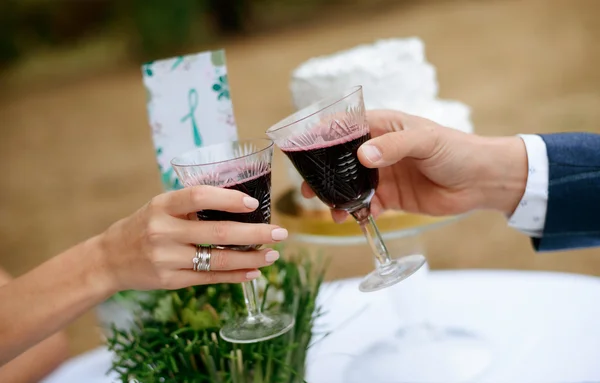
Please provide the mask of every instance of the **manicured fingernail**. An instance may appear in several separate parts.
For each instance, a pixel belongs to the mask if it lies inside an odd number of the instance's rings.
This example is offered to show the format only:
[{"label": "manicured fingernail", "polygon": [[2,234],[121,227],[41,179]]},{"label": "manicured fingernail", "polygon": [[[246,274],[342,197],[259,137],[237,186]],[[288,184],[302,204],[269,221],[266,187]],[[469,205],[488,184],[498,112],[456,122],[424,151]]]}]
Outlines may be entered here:
[{"label": "manicured fingernail", "polygon": [[286,239],[288,236],[288,231],[285,229],[281,228],[277,228],[277,229],[272,230],[272,239],[276,241],[280,241]]},{"label": "manicured fingernail", "polygon": [[250,209],[255,209],[259,206],[259,202],[257,199],[250,197],[243,197],[243,202],[246,207]]},{"label": "manicured fingernail", "polygon": [[252,280],[258,278],[261,274],[262,273],[258,270],[254,271],[252,271],[247,273],[246,276],[247,279]]},{"label": "manicured fingernail", "polygon": [[361,149],[364,155],[371,163],[375,163],[379,161],[382,157],[380,150],[376,147],[372,145],[362,145]]},{"label": "manicured fingernail", "polygon": [[266,253],[265,258],[266,262],[271,263],[276,261],[280,256],[278,252],[276,251],[268,251],[270,252]]}]

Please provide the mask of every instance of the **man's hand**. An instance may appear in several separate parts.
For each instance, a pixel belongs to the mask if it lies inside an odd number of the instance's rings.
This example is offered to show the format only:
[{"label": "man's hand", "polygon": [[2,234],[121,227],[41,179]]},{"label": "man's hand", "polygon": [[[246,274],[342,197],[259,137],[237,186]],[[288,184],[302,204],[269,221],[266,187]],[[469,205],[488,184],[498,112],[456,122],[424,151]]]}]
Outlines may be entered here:
[{"label": "man's hand", "polygon": [[[483,137],[443,127],[432,121],[398,111],[369,111],[367,116],[371,131],[372,139],[363,144],[358,151],[359,160],[366,167],[380,169],[380,182],[372,203],[372,213],[376,216],[384,210],[402,210],[407,212],[437,216],[460,214],[478,209],[492,209],[501,211],[508,215],[512,214],[524,192],[527,179],[527,156],[525,147],[520,137]],[[336,221],[343,221],[348,214],[342,211],[335,211],[331,213]],[[302,192],[305,197],[312,198],[314,194],[307,185],[303,183]]]}]

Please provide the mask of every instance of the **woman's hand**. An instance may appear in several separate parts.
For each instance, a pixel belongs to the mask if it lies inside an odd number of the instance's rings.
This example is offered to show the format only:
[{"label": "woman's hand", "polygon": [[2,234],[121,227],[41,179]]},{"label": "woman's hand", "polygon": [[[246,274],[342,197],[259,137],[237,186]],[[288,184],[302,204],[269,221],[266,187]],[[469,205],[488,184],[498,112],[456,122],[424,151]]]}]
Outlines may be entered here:
[{"label": "woman's hand", "polygon": [[0,366],[64,327],[83,313],[121,290],[177,289],[193,285],[229,282],[234,283],[252,280],[260,275],[257,268],[271,264],[279,257],[278,253],[270,249],[246,252],[212,249],[211,272],[192,271],[197,244],[223,245],[228,244],[250,245],[275,243],[287,238],[287,231],[274,225],[227,222],[204,222],[188,220],[189,216],[200,210],[207,209],[244,213],[254,211],[258,206],[258,201],[240,192],[207,186],[197,186],[159,195],[132,215],[116,223],[103,233],[76,245],[0,288]]},{"label": "woman's hand", "polygon": [[217,283],[236,283],[256,279],[261,273],[256,269],[272,264],[280,255],[272,249],[244,252],[212,249],[211,272],[197,272],[192,270],[197,244],[225,245],[229,244],[244,245],[276,243],[287,238],[287,230],[274,225],[231,222],[206,222],[187,219],[198,211],[208,209],[239,213],[248,213],[258,208],[258,201],[238,191],[208,186],[196,186],[163,194],[156,197],[134,214],[116,223],[100,236],[98,243],[101,248],[103,268],[115,290],[177,289],[193,285]]},{"label": "woman's hand", "polygon": [[[483,137],[443,127],[432,121],[400,112],[387,110],[367,112],[372,138],[359,148],[358,155],[360,162],[368,168],[379,168],[379,185],[373,198],[371,210],[374,216],[387,209],[400,209],[408,212],[436,216],[461,214],[476,209],[490,209],[499,210],[510,216],[524,193],[527,177],[527,156],[524,144],[519,137]],[[332,211],[333,218],[340,223],[349,215],[343,211]],[[307,185],[303,183],[302,192],[305,197],[312,198],[314,194]]]}]

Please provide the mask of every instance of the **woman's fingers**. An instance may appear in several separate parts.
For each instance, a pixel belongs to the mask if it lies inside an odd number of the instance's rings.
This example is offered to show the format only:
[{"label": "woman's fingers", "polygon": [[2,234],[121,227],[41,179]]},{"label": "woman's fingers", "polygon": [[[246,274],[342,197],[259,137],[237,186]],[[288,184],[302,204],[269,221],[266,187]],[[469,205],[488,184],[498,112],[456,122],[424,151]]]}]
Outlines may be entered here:
[{"label": "woman's fingers", "polygon": [[[275,250],[268,248],[255,251],[239,251],[224,249],[210,248],[211,259],[210,259],[211,271],[228,271],[248,269],[256,269],[271,265],[280,257],[279,253]],[[196,247],[191,245],[183,246],[172,253],[161,255],[163,265],[168,261],[174,269],[193,269],[193,259],[196,254]]]},{"label": "woman's fingers", "polygon": [[247,213],[255,210],[259,206],[259,201],[239,191],[210,186],[202,185],[200,186],[188,187],[183,189],[163,194],[156,197],[151,204],[163,209],[169,214],[175,216],[186,216],[191,213],[206,209],[224,211],[236,213]]},{"label": "woman's fingers", "polygon": [[258,278],[261,274],[258,269],[272,264],[280,257],[278,252],[268,248],[256,251],[239,251],[211,248],[210,253],[210,271],[193,271],[196,246],[190,245],[180,245],[175,247],[171,246],[153,253],[150,258],[152,263],[161,276],[159,279],[161,284],[160,288],[172,290],[195,285],[223,283],[238,283],[252,280]]},{"label": "woman's fingers", "polygon": [[200,285],[226,283],[240,283],[252,280],[258,278],[261,274],[259,270],[247,269],[249,270],[242,270],[219,272],[220,271],[199,272],[188,270],[181,270],[173,274],[174,280],[169,283],[171,289],[175,289],[189,286]]},{"label": "woman's fingers", "polygon": [[272,249],[267,249],[245,252],[229,250],[211,249],[211,270],[216,271],[227,271],[245,269],[256,269],[273,264],[279,257],[279,253]]},{"label": "woman's fingers", "polygon": [[172,218],[169,223],[168,228],[171,238],[181,243],[220,245],[247,245],[276,243],[285,240],[288,236],[288,231],[275,225],[265,224],[254,224],[226,221],[192,221]]}]

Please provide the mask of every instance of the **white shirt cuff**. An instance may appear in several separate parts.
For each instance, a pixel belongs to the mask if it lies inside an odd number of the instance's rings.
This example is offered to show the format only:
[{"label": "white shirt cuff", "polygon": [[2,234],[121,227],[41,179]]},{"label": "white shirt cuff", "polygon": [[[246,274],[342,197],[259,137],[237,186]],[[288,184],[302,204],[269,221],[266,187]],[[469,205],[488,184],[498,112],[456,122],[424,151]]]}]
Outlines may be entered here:
[{"label": "white shirt cuff", "polygon": [[548,200],[549,164],[545,142],[539,135],[519,135],[526,147],[528,162],[528,176],[525,193],[515,211],[509,219],[509,226],[531,237],[541,237],[544,229]]}]

